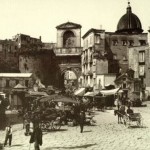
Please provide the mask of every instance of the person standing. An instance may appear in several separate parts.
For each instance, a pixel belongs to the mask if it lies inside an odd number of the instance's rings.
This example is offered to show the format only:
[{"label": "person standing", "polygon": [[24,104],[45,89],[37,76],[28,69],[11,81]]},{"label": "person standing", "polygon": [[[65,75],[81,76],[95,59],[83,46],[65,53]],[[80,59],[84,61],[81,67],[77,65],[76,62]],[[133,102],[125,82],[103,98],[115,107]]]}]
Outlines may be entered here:
[{"label": "person standing", "polygon": [[79,118],[80,116],[79,120],[80,128],[80,133],[84,132],[83,131],[83,129],[85,121],[85,114],[82,110],[80,113],[80,114]]},{"label": "person standing", "polygon": [[6,130],[5,128],[6,133],[4,145],[4,148],[7,144],[8,139],[9,141],[9,146],[11,146],[12,138],[12,127],[10,123],[7,127],[6,125]]},{"label": "person standing", "polygon": [[30,143],[34,143],[34,146],[35,150],[40,150],[40,145],[42,145],[42,131],[40,127],[39,129],[39,124],[37,123],[38,124],[34,124],[34,127],[32,135],[31,133]]}]

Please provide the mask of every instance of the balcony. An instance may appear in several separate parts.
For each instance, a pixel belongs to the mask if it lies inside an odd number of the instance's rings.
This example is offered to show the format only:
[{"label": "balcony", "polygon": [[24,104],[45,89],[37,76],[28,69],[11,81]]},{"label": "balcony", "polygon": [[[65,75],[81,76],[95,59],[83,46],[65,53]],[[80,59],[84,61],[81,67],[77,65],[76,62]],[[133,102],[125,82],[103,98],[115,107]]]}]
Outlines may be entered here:
[{"label": "balcony", "polygon": [[58,56],[76,56],[74,55],[79,56],[80,56],[82,51],[82,47],[76,48],[78,47],[73,47],[75,48],[56,48],[54,51],[57,57]]}]

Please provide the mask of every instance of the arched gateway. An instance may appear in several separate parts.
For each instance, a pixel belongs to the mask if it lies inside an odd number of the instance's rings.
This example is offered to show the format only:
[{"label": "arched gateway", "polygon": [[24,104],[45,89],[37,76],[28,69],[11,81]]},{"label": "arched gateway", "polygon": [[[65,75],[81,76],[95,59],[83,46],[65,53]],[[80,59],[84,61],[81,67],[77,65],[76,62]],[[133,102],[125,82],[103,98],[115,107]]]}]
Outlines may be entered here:
[{"label": "arched gateway", "polygon": [[81,44],[81,25],[70,22],[67,22],[56,27],[57,31],[57,45],[55,51],[56,56],[57,60],[57,63],[59,67],[59,75],[58,79],[59,84],[59,88],[64,88],[66,83],[70,83],[77,87],[78,85],[78,79],[81,73],[81,53],[82,49]]}]

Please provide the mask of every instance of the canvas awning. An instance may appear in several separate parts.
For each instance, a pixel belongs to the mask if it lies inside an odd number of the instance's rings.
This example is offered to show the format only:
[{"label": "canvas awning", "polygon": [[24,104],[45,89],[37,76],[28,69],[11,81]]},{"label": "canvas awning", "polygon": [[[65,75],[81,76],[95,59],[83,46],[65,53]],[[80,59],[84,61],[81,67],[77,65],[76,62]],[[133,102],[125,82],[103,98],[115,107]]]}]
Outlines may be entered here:
[{"label": "canvas awning", "polygon": [[113,95],[117,93],[122,93],[123,91],[118,88],[110,90],[101,90],[100,93],[104,95]]},{"label": "canvas awning", "polygon": [[35,96],[35,97],[42,96],[47,96],[49,95],[45,92],[41,92],[29,91],[27,95],[25,96],[28,97],[32,96],[30,97]]},{"label": "canvas awning", "polygon": [[55,95],[50,95],[46,97],[43,97],[38,100],[41,102],[50,101],[54,100],[52,101],[57,102],[70,103],[80,103],[68,97],[58,95],[54,94]]},{"label": "canvas awning", "polygon": [[83,95],[86,97],[92,97],[96,96],[99,92],[87,92],[87,93]]},{"label": "canvas awning", "polygon": [[79,89],[74,92],[75,97],[76,96],[83,96],[85,93],[85,88],[81,88]]}]

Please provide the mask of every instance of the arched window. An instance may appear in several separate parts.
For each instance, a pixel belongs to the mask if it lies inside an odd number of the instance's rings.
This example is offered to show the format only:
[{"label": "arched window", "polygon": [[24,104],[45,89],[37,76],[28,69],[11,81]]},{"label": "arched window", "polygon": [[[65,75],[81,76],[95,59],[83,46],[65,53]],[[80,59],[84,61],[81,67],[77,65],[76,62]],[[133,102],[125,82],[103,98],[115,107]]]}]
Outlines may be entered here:
[{"label": "arched window", "polygon": [[63,36],[63,47],[75,47],[75,36],[73,32],[71,31],[66,31]]}]

